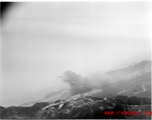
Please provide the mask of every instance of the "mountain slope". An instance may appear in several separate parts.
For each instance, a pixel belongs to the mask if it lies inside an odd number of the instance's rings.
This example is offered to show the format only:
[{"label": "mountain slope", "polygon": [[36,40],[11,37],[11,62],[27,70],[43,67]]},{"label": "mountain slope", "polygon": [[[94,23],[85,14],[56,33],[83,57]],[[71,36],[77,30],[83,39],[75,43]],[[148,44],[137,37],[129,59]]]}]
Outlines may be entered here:
[{"label": "mountain slope", "polygon": [[[84,97],[82,97],[74,100],[64,101],[57,101],[50,104],[46,103],[38,103],[36,104],[31,107],[13,107],[3,108],[0,112],[0,118],[3,119],[53,119],[119,119],[117,118],[126,119],[131,119],[129,118],[136,119],[140,118],[145,119],[150,119],[150,114],[144,115],[143,116],[143,111],[151,111],[151,102],[150,98],[133,97],[121,96],[117,96],[106,98],[100,98],[88,96]],[[135,115],[133,114],[118,114],[118,111],[135,111],[139,113]],[[115,114],[109,114],[108,111],[110,111],[114,113]]]},{"label": "mountain slope", "polygon": [[[146,110],[149,110],[150,112],[151,106],[151,100],[148,98],[131,97],[123,96],[116,96],[105,99],[88,96],[86,97],[79,98],[75,100],[71,100],[57,105],[53,105],[42,110],[38,112],[37,117],[41,119],[83,119],[115,119],[122,118],[120,119],[136,118],[136,119],[141,117],[142,118],[150,118],[150,114],[144,116],[139,113],[138,115],[134,116],[134,114],[130,115],[122,114],[117,114],[119,110],[120,111],[131,111],[136,110],[137,112],[141,110],[142,112]],[[111,114],[111,115],[104,113],[107,111],[112,111],[116,114]]]},{"label": "mountain slope", "polygon": [[[77,94],[73,96],[70,96],[70,90],[64,89],[60,90],[56,92],[52,92],[47,95],[43,98],[37,101],[26,103],[25,103],[20,106],[31,106],[33,105],[37,102],[51,102],[62,99],[63,100],[67,99],[71,99],[78,98],[82,96],[87,96],[89,95],[97,97],[112,96],[119,94],[121,95],[134,96],[138,96],[151,97],[151,61],[145,60],[138,63],[128,66],[128,67],[112,71],[102,74],[98,74],[92,75],[91,79],[93,80],[97,78],[97,79],[106,81],[107,83],[103,86],[99,88],[96,88],[91,91],[81,94]],[[140,91],[142,83],[143,84],[147,82],[149,82],[147,86],[146,84],[147,92],[146,90],[144,96],[143,93],[134,94],[135,91]],[[108,82],[109,81],[111,82]]]}]

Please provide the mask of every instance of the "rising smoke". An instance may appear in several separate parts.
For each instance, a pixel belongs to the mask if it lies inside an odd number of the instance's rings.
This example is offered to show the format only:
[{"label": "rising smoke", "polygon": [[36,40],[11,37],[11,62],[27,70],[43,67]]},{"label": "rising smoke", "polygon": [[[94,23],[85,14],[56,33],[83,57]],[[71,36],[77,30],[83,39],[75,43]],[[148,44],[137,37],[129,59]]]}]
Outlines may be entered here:
[{"label": "rising smoke", "polygon": [[86,77],[82,77],[82,76],[75,73],[71,71],[68,71],[64,72],[64,73],[62,77],[61,77],[63,81],[64,82],[68,83],[70,86],[70,94],[73,95],[82,93],[90,91],[93,89],[93,86],[90,85],[88,81],[88,78]]},{"label": "rising smoke", "polygon": [[[123,80],[128,79],[131,75],[131,73],[137,73],[140,71],[143,71],[143,69],[148,70],[151,68],[151,61],[142,61],[142,62],[132,65],[128,67],[112,71],[104,73],[96,72],[91,74],[86,77],[82,77],[82,76],[75,73],[71,71],[68,71],[64,72],[63,77],[62,75],[62,80],[70,85],[71,95],[79,94],[90,91],[94,89],[102,89],[106,86],[117,82],[121,82]],[[132,74],[134,75],[136,74]]]},{"label": "rising smoke", "polygon": [[88,77],[82,77],[82,76],[71,71],[67,71],[65,72],[64,72],[63,76],[59,77],[63,80],[61,81],[68,83],[70,86],[70,94],[73,95],[84,93],[90,91],[94,89],[101,88],[104,86],[108,85],[110,83],[106,80],[101,79],[99,76],[95,75],[94,77],[93,75]]}]

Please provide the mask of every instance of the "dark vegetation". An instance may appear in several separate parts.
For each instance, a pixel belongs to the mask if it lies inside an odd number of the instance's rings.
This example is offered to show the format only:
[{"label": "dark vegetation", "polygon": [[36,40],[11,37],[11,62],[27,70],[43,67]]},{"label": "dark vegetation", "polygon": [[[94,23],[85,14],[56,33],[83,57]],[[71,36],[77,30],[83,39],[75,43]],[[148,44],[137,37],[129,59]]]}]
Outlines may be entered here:
[{"label": "dark vegetation", "polygon": [[[69,101],[64,103],[60,109],[59,106],[52,106],[45,109],[41,109],[43,108],[49,104],[50,103],[37,103],[35,104],[31,107],[7,107],[9,108],[0,107],[1,118],[4,119],[19,119],[23,118],[30,119],[120,119],[118,118],[123,119],[127,118],[132,119],[136,119],[141,118],[146,119],[150,119],[150,114],[148,115],[138,114],[140,115],[129,115],[119,114],[121,115],[116,114],[119,111],[124,111],[122,110],[129,111],[140,111],[138,110],[145,111],[151,111],[151,100],[150,98],[146,98],[131,96],[133,97],[122,96],[118,96],[110,97],[105,100],[102,98],[100,98],[88,96]],[[115,114],[112,115],[106,115],[104,112],[106,111],[114,111]],[[53,103],[61,103],[62,104],[61,100],[58,100]]]},{"label": "dark vegetation", "polygon": [[12,119],[23,118],[27,118],[27,119],[31,118],[35,118],[36,113],[43,107],[49,104],[47,103],[37,103],[35,104],[31,107],[16,107],[12,106],[14,107],[3,108],[0,112],[0,117],[3,119]]}]

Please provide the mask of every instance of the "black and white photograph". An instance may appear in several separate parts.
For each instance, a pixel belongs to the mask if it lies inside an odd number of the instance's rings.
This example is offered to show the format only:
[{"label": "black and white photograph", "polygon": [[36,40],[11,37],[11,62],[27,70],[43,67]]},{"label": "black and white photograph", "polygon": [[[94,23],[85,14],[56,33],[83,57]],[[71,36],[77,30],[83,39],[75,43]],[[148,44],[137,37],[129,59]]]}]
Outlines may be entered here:
[{"label": "black and white photograph", "polygon": [[151,53],[152,31],[152,2],[145,0],[120,0],[82,1],[35,1],[13,2],[1,1],[1,12],[0,57],[0,119],[151,119],[152,114],[151,105]]}]

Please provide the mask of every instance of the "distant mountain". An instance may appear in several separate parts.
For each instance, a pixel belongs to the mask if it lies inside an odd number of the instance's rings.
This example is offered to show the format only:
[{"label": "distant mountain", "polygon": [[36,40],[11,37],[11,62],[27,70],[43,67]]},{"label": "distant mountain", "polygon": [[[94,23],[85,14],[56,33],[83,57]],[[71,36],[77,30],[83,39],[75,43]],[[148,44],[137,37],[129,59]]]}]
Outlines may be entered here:
[{"label": "distant mountain", "polygon": [[51,101],[51,102],[59,99],[63,99],[63,100],[70,96],[69,90],[65,89],[62,89],[56,92],[53,92],[49,94],[46,96],[41,100],[39,101],[45,101],[43,102],[47,101],[47,102]]},{"label": "distant mountain", "polygon": [[35,104],[37,102],[50,102],[55,101],[61,99],[63,100],[69,97],[70,91],[65,89],[61,89],[61,90],[54,92],[52,92],[47,95],[43,98],[37,101],[30,102],[26,103],[24,103],[21,105],[19,106],[31,106]]},{"label": "distant mountain", "polygon": [[104,80],[110,81],[110,83],[123,80],[130,79],[134,77],[136,77],[143,74],[147,73],[151,71],[151,61],[147,60],[143,60],[145,61],[141,61],[140,63],[133,64],[135,65],[130,65],[127,67],[116,70],[110,71],[106,73],[96,74],[92,76],[92,78],[97,77],[101,79],[106,79]]},{"label": "distant mountain", "polygon": [[[138,87],[138,90],[140,86],[137,84],[136,83],[137,82],[142,81],[144,82],[146,77],[147,82],[148,81],[151,81],[151,61],[145,60],[138,63],[137,63],[133,65],[128,66],[128,67],[112,71],[106,73],[102,73],[97,75],[97,74],[91,76],[92,78],[92,80],[98,77],[98,79],[103,79],[107,81],[112,81],[110,83],[110,84],[107,83],[104,87],[96,89],[94,89],[91,91],[81,94],[73,95],[75,96],[70,96],[70,90],[66,89],[62,89],[56,92],[52,92],[47,95],[43,98],[37,101],[35,101],[27,103],[22,104],[21,106],[31,106],[35,104],[37,102],[50,102],[48,103],[58,100],[74,99],[79,98],[83,96],[88,96],[88,95],[100,97],[107,96],[112,96],[112,94],[115,95],[121,91],[122,89],[123,91],[123,87],[128,86],[131,84],[135,86],[131,88],[130,86],[130,88],[131,92],[127,94],[126,93],[129,91],[123,92],[120,92],[124,94],[124,92],[127,95],[133,95],[134,92],[134,87],[136,88]],[[135,83],[133,83],[130,82],[135,81],[136,81]],[[151,92],[147,93],[150,94],[150,93]],[[123,83],[120,83],[121,82]]]},{"label": "distant mountain", "polygon": [[148,72],[151,71],[151,61],[145,60],[143,61],[142,61],[139,63],[132,65],[131,65],[126,68],[124,68],[117,70],[109,72],[107,73],[110,74],[115,74],[115,75],[120,77],[121,79],[121,77],[125,79],[126,79],[140,75]]}]

